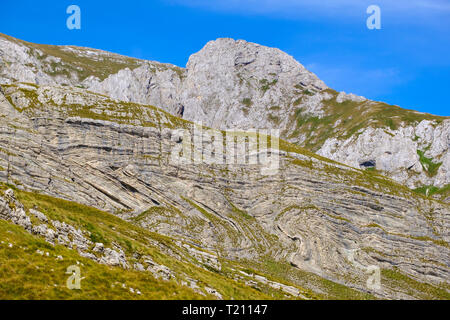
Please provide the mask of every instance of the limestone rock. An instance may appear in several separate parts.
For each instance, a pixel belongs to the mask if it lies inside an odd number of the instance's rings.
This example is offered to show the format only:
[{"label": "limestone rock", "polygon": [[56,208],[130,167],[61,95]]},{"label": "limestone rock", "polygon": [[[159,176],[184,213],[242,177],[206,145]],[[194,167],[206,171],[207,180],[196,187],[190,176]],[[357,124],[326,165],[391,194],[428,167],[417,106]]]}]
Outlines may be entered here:
[{"label": "limestone rock", "polygon": [[[1,75],[16,84],[2,85],[4,93],[0,95],[0,167],[0,181],[15,184],[26,190],[38,190],[45,194],[103,209],[149,230],[177,240],[182,244],[196,243],[177,255],[177,259],[219,268],[219,259],[264,261],[269,257],[303,271],[367,292],[364,269],[374,265],[387,270],[395,268],[403,274],[420,282],[435,284],[449,283],[449,205],[420,196],[382,176],[373,178],[357,169],[334,162],[288,144],[278,147],[279,166],[272,176],[263,174],[264,166],[247,164],[222,165],[214,163],[172,162],[175,149],[186,144],[190,148],[193,129],[189,119],[202,120],[214,126],[256,126],[289,127],[289,118],[276,124],[266,118],[268,107],[274,116],[295,114],[294,103],[317,122],[328,116],[325,108],[335,96],[324,84],[292,58],[276,50],[240,41],[221,39],[210,43],[189,61],[187,71],[160,65],[154,71],[167,86],[142,80],[153,72],[150,63],[119,70],[120,76],[90,77],[85,84],[101,91],[103,82],[108,94],[120,94],[121,101],[80,88],[60,85],[65,81],[46,79],[47,75],[36,75],[23,61],[35,62],[24,44],[7,45],[0,43],[2,50],[15,52],[5,57],[11,60],[16,78],[3,69]],[[346,139],[330,138],[324,141],[321,154],[358,168],[365,162],[387,172],[398,181],[445,185],[449,180],[449,122],[425,121],[414,125],[400,126],[395,130],[368,126]],[[34,227],[11,189],[0,193],[0,217],[70,248],[77,248],[82,255],[109,265],[127,268],[130,261],[119,246],[102,249],[91,241],[89,233],[63,222],[43,219]],[[139,99],[160,99],[167,111],[181,103],[185,106],[183,120],[157,108],[128,102],[141,94],[141,85],[150,87]],[[150,258],[135,256],[141,266],[158,277],[168,280],[178,276],[167,266],[155,262]],[[381,298],[412,297],[410,292],[397,287],[394,283],[383,283],[383,291],[368,291]],[[426,157],[442,163],[434,177],[430,177],[421,163],[417,150],[422,150]],[[290,295],[297,295],[296,289],[255,277],[252,281],[277,288]],[[210,150],[212,142],[204,140],[195,150]],[[76,74],[66,79],[69,84],[78,85]],[[347,250],[357,250],[353,261],[346,254]],[[165,93],[157,96],[157,88],[163,87]],[[29,84],[17,84],[16,80],[29,80]],[[45,80],[49,85],[31,85]],[[113,93],[115,86],[123,89]]]},{"label": "limestone rock", "polygon": [[124,268],[128,268],[128,265],[123,251],[117,251],[113,249],[109,248],[105,248],[104,251],[104,255],[101,257],[100,262],[101,263],[112,266],[120,266]]},{"label": "limestone rock", "polygon": [[[308,139],[315,136],[315,131],[300,132],[297,126],[304,118],[323,119],[331,114],[325,105],[334,97],[326,85],[292,57],[282,51],[242,40],[223,38],[208,42],[201,50],[190,57],[185,69],[173,65],[128,58],[99,50],[65,46],[59,48],[64,55],[58,55],[58,51],[52,51],[55,56],[49,55],[44,46],[37,46],[0,34],[0,50],[3,63],[0,69],[0,84],[10,84],[18,82],[50,86],[39,95],[39,101],[45,104],[51,98],[58,106],[62,103],[76,103],[71,95],[64,97],[50,87],[57,85],[66,85],[107,95],[113,99],[157,106],[175,115],[218,129],[244,128],[280,129],[280,136],[302,146],[311,147]],[[427,185],[442,187],[450,183],[450,176],[448,164],[449,128],[447,120],[439,124],[425,120],[417,124],[405,124],[393,131],[386,124],[376,130],[370,126],[345,138],[340,138],[339,128],[347,119],[339,119],[328,128],[336,133],[313,148],[319,154],[358,168],[361,161],[374,160],[378,163],[376,169],[411,188]],[[124,66],[115,73],[99,74],[92,68],[79,70],[63,58],[69,53],[86,61],[112,63]],[[437,174],[430,176],[423,172],[414,152],[419,140],[421,149],[430,146],[428,153],[435,160],[443,163]],[[339,105],[348,101],[359,104],[372,102],[361,96],[341,92],[336,95],[335,100]],[[24,94],[17,93],[12,99],[19,108],[29,108],[30,102]],[[82,80],[78,72],[93,73]],[[173,136],[174,141],[181,142],[181,137]],[[83,105],[87,101],[78,101]]]},{"label": "limestone rock", "polygon": [[48,221],[48,217],[47,219],[46,215],[39,211],[32,209],[30,209],[29,212],[41,221],[47,223]]},{"label": "limestone rock", "polygon": [[95,243],[95,248],[94,246],[93,251],[99,253],[103,253],[105,248],[104,247],[103,243]]}]

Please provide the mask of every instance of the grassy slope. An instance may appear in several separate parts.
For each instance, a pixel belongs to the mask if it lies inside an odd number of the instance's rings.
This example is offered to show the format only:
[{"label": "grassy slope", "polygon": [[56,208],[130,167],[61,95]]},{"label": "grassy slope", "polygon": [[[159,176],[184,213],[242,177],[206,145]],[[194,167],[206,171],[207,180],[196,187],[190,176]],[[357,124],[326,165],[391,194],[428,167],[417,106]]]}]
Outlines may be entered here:
[{"label": "grassy slope", "polygon": [[[326,115],[321,118],[303,114],[299,100],[297,106],[295,102],[293,107],[297,109],[295,117],[292,122],[296,129],[289,139],[302,134],[308,137],[302,145],[307,148],[313,151],[317,151],[327,139],[332,138],[346,139],[358,133],[360,129],[369,127],[390,129],[395,130],[403,124],[417,124],[423,120],[429,120],[439,123],[446,119],[450,119],[450,117],[443,117],[409,110],[396,106],[389,105],[385,103],[372,101],[368,102],[363,102],[345,101],[339,104],[336,100],[338,93],[331,89],[325,90],[333,96],[330,100],[324,100],[323,102]],[[334,126],[339,120],[340,122],[334,129]]]},{"label": "grassy slope", "polygon": [[[212,274],[192,265],[182,264],[162,253],[155,253],[155,249],[147,246],[144,234],[165,242],[170,246],[171,240],[151,233],[108,214],[95,209],[37,194],[17,191],[20,200],[28,207],[36,205],[51,218],[65,221],[73,225],[86,228],[92,232],[96,241],[101,241],[107,244],[113,241],[118,243],[130,252],[140,249],[149,250],[158,256],[160,260],[154,259],[159,263],[164,264],[188,274],[192,277],[212,286],[221,292],[226,293],[225,298],[235,298],[262,297],[283,297],[280,293],[266,288],[263,292],[254,291],[246,292],[249,288],[242,285],[237,289],[233,286],[228,285],[231,268],[251,268],[265,272],[265,276],[274,277],[273,280],[285,283],[289,273],[282,263],[272,261],[265,264],[257,264],[248,262],[243,265],[225,261],[223,263],[225,267],[221,272],[212,269]],[[306,167],[334,178],[338,177],[350,185],[358,185],[390,194],[415,197],[421,196],[376,173],[357,170],[342,165],[336,166],[336,162],[320,157],[305,149],[281,140],[280,149],[289,152],[308,156],[312,160],[293,160],[291,164]],[[325,293],[317,294],[302,288],[303,294],[312,298],[365,298],[370,297],[341,285],[326,281],[319,277],[303,273],[302,277],[314,280],[310,280]],[[157,124],[162,126],[161,119],[165,118],[164,126],[180,128],[187,127],[190,123],[181,119],[174,117],[154,107],[135,104],[119,104],[118,109],[120,113],[122,106],[129,116],[122,122],[130,124],[142,114],[141,108],[150,110],[156,114]],[[63,106],[71,111],[69,115],[120,122],[114,117],[99,115],[91,110],[97,106]],[[28,97],[35,99],[32,92],[28,92]],[[313,158],[321,162],[312,161]],[[114,225],[115,231],[110,227]],[[442,296],[440,293],[434,296]]]},{"label": "grassy slope", "polygon": [[[172,281],[166,282],[154,279],[149,272],[140,272],[102,265],[81,257],[74,251],[59,245],[53,246],[36,236],[31,235],[22,228],[0,219],[0,236],[3,242],[0,246],[0,299],[192,299],[215,298],[211,296],[203,296]],[[286,299],[285,293],[265,286],[254,288],[232,279],[237,270],[244,270],[250,273],[262,275],[273,281],[291,285],[290,274],[301,274],[304,279],[303,283],[308,287],[308,280],[323,293],[316,293],[308,289],[296,286],[303,295],[311,299],[370,299],[374,297],[308,273],[299,271],[282,263],[268,259],[268,263],[261,264],[248,261],[222,261],[222,270],[204,269],[185,261],[180,261],[169,256],[150,244],[149,241],[156,241],[175,252],[179,250],[171,239],[148,231],[118,218],[111,214],[83,205],[31,192],[22,191],[15,189],[16,196],[27,208],[36,207],[50,218],[60,220],[80,228],[89,230],[92,234],[92,240],[101,241],[107,244],[115,241],[124,248],[127,256],[135,252],[150,255],[155,262],[166,265],[178,274],[184,274],[199,281],[199,285],[212,287],[220,291],[225,299]],[[80,262],[82,276],[86,278],[82,282],[82,290],[68,290],[65,285],[68,276],[65,272],[68,266],[76,264]],[[129,287],[140,290],[142,295],[131,294]],[[38,254],[35,250],[49,251],[49,257]],[[65,259],[60,261],[55,258],[60,254]],[[2,190],[7,189],[7,185],[0,185]],[[122,283],[126,283],[126,289],[122,288]],[[9,243],[13,244],[12,248],[7,247]]]},{"label": "grassy slope", "polygon": [[[96,102],[89,105],[74,105],[64,104],[59,107],[47,102],[47,107],[56,108],[68,116],[75,116],[92,119],[110,121],[122,124],[133,125],[137,122],[141,126],[146,126],[162,128],[192,128],[193,123],[174,116],[156,107],[127,102],[114,101],[105,96],[90,92],[76,93],[67,87],[67,93],[79,95],[87,95]],[[290,153],[309,157],[312,161],[294,160],[293,164],[320,171],[330,176],[338,177],[349,183],[378,190],[385,193],[410,197],[426,197],[426,190],[418,189],[418,194],[388,178],[376,172],[371,172],[352,168],[348,166],[318,155],[307,149],[280,139],[279,144],[279,149]],[[8,100],[19,112],[23,112],[29,116],[34,116],[36,111],[45,108],[38,100],[36,90],[23,89],[14,84],[2,86],[6,89],[10,88],[21,92],[32,102],[27,109],[19,109],[13,102],[10,95],[5,95]],[[439,194],[444,199],[448,192],[448,187],[441,190],[435,190],[427,195]],[[322,162],[319,167],[313,159]],[[320,127],[324,132],[328,132],[326,127]],[[418,119],[429,116],[420,114]],[[354,109],[346,112],[354,113]]]},{"label": "grassy slope", "polygon": [[[30,53],[44,64],[46,69],[43,71],[52,76],[56,76],[60,75],[70,77],[71,74],[75,74],[80,82],[91,76],[97,77],[101,80],[105,79],[110,75],[114,74],[123,69],[128,68],[132,70],[146,63],[146,61],[103,51],[95,49],[71,46],[62,46],[38,44],[32,43],[17,39],[7,35],[0,33],[0,37],[2,37],[9,41],[24,45],[30,49]],[[158,63],[153,66],[160,71],[171,69],[181,76],[183,72],[181,68],[167,64],[160,64]],[[49,57],[53,57],[61,59],[59,63],[44,61]],[[99,55],[90,55],[89,52],[95,52]],[[66,49],[74,49],[76,52]]]},{"label": "grassy slope", "polygon": [[[290,120],[291,125],[295,128],[294,132],[286,138],[288,139],[297,137],[301,135],[306,137],[301,146],[307,149],[315,152],[319,150],[326,141],[331,138],[335,138],[343,140],[353,137],[357,137],[365,127],[383,128],[387,134],[394,135],[390,132],[406,125],[416,125],[425,120],[431,121],[435,124],[440,124],[443,120],[450,119],[450,117],[437,116],[406,109],[381,102],[369,101],[362,102],[346,101],[339,103],[336,100],[338,93],[332,89],[324,90],[333,96],[331,99],[322,101],[325,112],[325,116],[321,118],[309,115],[304,113],[301,107],[302,96],[293,104],[293,108],[296,108],[295,116]],[[439,200],[444,200],[450,196],[448,185],[440,189],[432,186],[424,186],[415,190],[419,193]],[[427,175],[431,177],[435,176],[442,162],[435,162],[425,156],[423,151],[417,150],[422,165]]]},{"label": "grassy slope", "polygon": [[[35,284],[36,298],[102,298],[112,299],[133,297],[138,298],[163,299],[169,298],[182,299],[196,299],[202,296],[173,282],[164,282],[152,279],[151,273],[130,271],[119,268],[100,265],[91,260],[80,257],[75,251],[59,246],[52,246],[43,240],[8,222],[1,221],[0,235],[3,241],[0,258],[2,274],[0,278],[0,298],[32,297],[31,287],[24,291],[16,292],[22,283]],[[188,262],[182,262],[166,254],[151,244],[156,241],[170,250],[183,254],[172,239],[148,231],[108,213],[83,205],[35,193],[22,191],[15,189],[16,197],[28,208],[36,207],[50,218],[68,223],[75,227],[92,232],[91,240],[100,241],[107,245],[113,242],[117,243],[125,250],[129,264],[133,264],[132,254],[136,252],[142,255],[149,255],[156,262],[167,266],[177,274],[184,274],[199,281],[199,287],[208,286],[219,290],[225,298],[244,299],[266,299],[282,297],[281,293],[273,290],[262,292],[246,286],[227,277],[227,267],[222,272],[217,270],[210,271]],[[69,291],[52,285],[64,286],[66,280],[65,269],[76,261],[82,262],[85,266],[81,268],[86,278],[91,280],[82,282],[82,292]],[[127,292],[116,287],[111,293],[103,292],[117,282],[126,283],[128,287],[138,288],[142,292],[142,296],[131,295]],[[24,268],[29,271],[28,265],[38,264],[42,262],[45,270],[55,269],[60,271],[51,272],[40,281],[41,271],[25,272]],[[37,249],[49,252],[52,259],[35,253]],[[58,254],[66,258],[62,262],[55,259]],[[5,245],[10,242],[14,244],[12,250]],[[22,251],[19,246],[30,248]],[[100,282],[104,282],[103,286],[96,286]],[[1,185],[1,189],[6,189],[6,185]]]}]

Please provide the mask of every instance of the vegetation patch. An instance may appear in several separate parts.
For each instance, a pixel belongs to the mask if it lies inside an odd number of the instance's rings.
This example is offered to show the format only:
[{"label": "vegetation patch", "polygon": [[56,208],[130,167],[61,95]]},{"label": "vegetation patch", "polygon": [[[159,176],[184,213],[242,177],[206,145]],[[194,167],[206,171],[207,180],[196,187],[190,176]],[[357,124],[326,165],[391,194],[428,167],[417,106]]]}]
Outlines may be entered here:
[{"label": "vegetation patch", "polygon": [[[202,299],[206,298],[186,287],[181,286],[172,281],[168,282],[155,279],[150,272],[141,272],[103,265],[82,257],[75,251],[59,245],[52,246],[44,240],[30,234],[22,228],[0,219],[0,235],[3,242],[0,246],[0,273],[0,298],[5,299],[54,299],[58,300],[67,299],[83,300],[102,299],[113,299],[117,300],[126,299]],[[82,278],[80,290],[69,290],[66,285],[69,275],[66,274],[67,268],[72,265],[79,265]],[[49,256],[37,254],[37,250],[48,252]],[[131,292],[130,287],[140,291],[140,295]],[[57,259],[60,255],[64,260]]]},{"label": "vegetation patch", "polygon": [[[393,131],[405,125],[414,125],[424,120],[428,120],[438,124],[449,117],[436,116],[405,109],[395,106],[380,102],[368,101],[360,102],[348,100],[338,103],[336,99],[339,93],[332,89],[327,89],[323,92],[330,94],[333,98],[322,101],[325,115],[320,118],[314,116],[310,117],[302,113],[301,108],[297,109],[294,133],[288,138],[293,138],[300,135],[307,137],[301,145],[315,152],[319,149],[328,138],[332,137],[344,140],[360,133],[362,129],[370,127],[375,128],[388,128]],[[297,87],[304,94],[292,103],[295,106],[301,106],[302,99],[305,95],[309,95],[303,87],[299,86]]]},{"label": "vegetation patch", "polygon": [[433,162],[433,160],[432,159],[425,156],[425,152],[420,150],[417,150],[417,154],[419,155],[420,161],[421,164],[428,176],[432,177],[436,175],[438,171],[438,170],[442,164],[442,162],[437,163]]},{"label": "vegetation patch", "polygon": [[249,98],[245,98],[242,100],[242,104],[246,106],[248,108],[252,106],[253,104],[252,100]]},{"label": "vegetation patch", "polygon": [[269,91],[270,87],[276,84],[278,80],[276,80],[276,79],[270,82],[266,79],[262,79],[258,82],[260,83],[260,88],[263,92],[264,94],[268,89]]},{"label": "vegetation patch", "polygon": [[450,184],[448,184],[443,187],[439,188],[435,186],[424,186],[414,189],[413,190],[417,193],[430,197],[436,195],[440,196],[443,198],[450,196]]}]

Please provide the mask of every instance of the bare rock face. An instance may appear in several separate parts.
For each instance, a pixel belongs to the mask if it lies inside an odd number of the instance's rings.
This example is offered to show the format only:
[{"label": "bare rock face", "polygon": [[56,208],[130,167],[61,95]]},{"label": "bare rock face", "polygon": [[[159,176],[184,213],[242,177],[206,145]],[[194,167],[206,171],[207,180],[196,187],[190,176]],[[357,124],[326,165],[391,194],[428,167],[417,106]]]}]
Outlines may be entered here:
[{"label": "bare rock face", "polygon": [[0,218],[6,220],[12,221],[13,223],[23,227],[30,232],[32,228],[32,224],[30,219],[27,214],[26,214],[22,204],[15,199],[13,191],[10,189],[5,192],[4,198],[0,196]]},{"label": "bare rock face", "polygon": [[186,119],[197,122],[201,121],[208,126],[221,129],[232,128],[271,128],[275,126],[267,117],[270,107],[278,107],[277,113],[289,112],[288,108],[296,95],[297,88],[309,88],[313,90],[322,90],[327,88],[325,84],[305,68],[292,57],[279,50],[240,40],[236,41],[232,39],[219,39],[208,43],[201,51],[191,56],[187,65],[187,74],[181,90],[181,98],[186,107]]},{"label": "bare rock face", "polygon": [[132,70],[128,68],[119,71],[118,73],[109,76],[104,80],[100,82],[98,78],[90,77],[83,81],[82,86],[94,92],[105,94],[115,99],[158,106],[165,106],[164,109],[174,114],[176,113],[176,107],[180,100],[180,91],[181,83],[185,70],[169,64],[162,64],[155,62],[146,62],[141,66]]},{"label": "bare rock face", "polygon": [[[432,185],[441,188],[449,184],[449,118],[428,116],[420,117],[413,121],[401,121],[386,108],[378,113],[369,111],[381,104],[353,94],[334,92],[292,57],[282,51],[242,40],[220,39],[208,42],[203,49],[191,56],[185,69],[168,64],[134,59],[98,50],[69,46],[51,46],[37,45],[0,35],[0,84],[23,82],[42,85],[66,85],[104,94],[114,99],[157,106],[174,115],[218,129],[238,128],[280,129],[280,137],[330,158],[358,168],[364,162],[375,161],[375,169],[412,188]],[[424,156],[440,165],[433,173],[426,169],[417,152],[424,152]],[[380,115],[385,118],[375,123],[371,123],[371,117]],[[405,119],[414,118],[414,112],[405,110]],[[180,104],[184,110],[180,114]]]},{"label": "bare rock face", "polygon": [[[364,167],[364,163],[373,162],[373,167],[388,174],[392,178],[412,188],[422,185],[434,185],[441,188],[450,183],[450,159],[449,155],[450,137],[450,120],[445,120],[439,125],[423,119],[416,127],[406,127],[394,130],[368,128],[362,131],[360,135],[351,137],[345,140],[341,140],[334,138],[328,139],[317,153],[331,159],[357,167]],[[428,164],[424,163],[420,156],[421,152],[439,166],[437,172],[430,172]]]},{"label": "bare rock face", "polygon": [[124,252],[121,250],[115,250],[110,248],[106,248],[103,252],[104,256],[100,259],[100,263],[113,266],[120,266],[124,268],[128,268]]},{"label": "bare rock face", "polygon": [[[260,262],[268,258],[288,264],[293,268],[314,274],[381,297],[395,298],[416,297],[415,293],[383,278],[381,290],[366,287],[367,271],[375,266],[384,274],[395,269],[411,279],[436,285],[449,285],[449,230],[450,209],[447,204],[424,198],[382,176],[373,177],[362,171],[344,166],[291,146],[280,150],[279,171],[269,176],[262,174],[259,165],[224,165],[201,163],[175,163],[170,161],[175,147],[187,141],[183,135],[181,140],[177,130],[192,130],[189,123],[154,107],[118,101],[80,89],[47,86],[43,87],[4,85],[5,98],[0,100],[0,167],[0,181],[17,184],[18,188],[33,190],[103,209],[132,221],[154,232],[197,245],[191,254],[211,268],[220,268],[219,259],[244,259]],[[118,248],[103,249],[88,240],[83,233],[63,223],[51,222],[57,234],[52,236],[58,243],[75,247],[85,254],[102,253],[101,262],[126,267],[124,257]],[[170,272],[165,268],[148,263],[150,271],[169,279]],[[12,208],[6,200],[0,199],[0,215],[10,217]],[[42,227],[34,232],[50,237]],[[204,141],[205,148],[212,142]]]}]

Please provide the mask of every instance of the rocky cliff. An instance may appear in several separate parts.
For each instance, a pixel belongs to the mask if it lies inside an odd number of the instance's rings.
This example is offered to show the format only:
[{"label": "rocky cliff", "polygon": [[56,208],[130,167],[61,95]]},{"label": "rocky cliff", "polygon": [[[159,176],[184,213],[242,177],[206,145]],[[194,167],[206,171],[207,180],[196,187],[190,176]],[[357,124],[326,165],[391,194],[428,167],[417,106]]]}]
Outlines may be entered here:
[{"label": "rocky cliff", "polygon": [[[275,151],[280,157],[279,170],[270,175],[262,174],[260,163],[227,165],[171,161],[178,146],[192,143],[188,136],[195,136],[193,124],[155,107],[118,100],[80,88],[16,83],[3,86],[0,99],[0,180],[20,190],[34,191],[106,210],[144,229],[174,239],[181,248],[185,243],[208,252],[211,261],[236,261],[243,272],[239,277],[249,277],[243,266],[250,266],[262,274],[275,275],[292,286],[302,287],[317,293],[323,292],[323,283],[334,283],[382,298],[445,298],[449,289],[449,205],[420,195],[374,172],[356,169],[327,159],[282,140]],[[367,279],[379,270],[380,286],[367,286]],[[18,222],[27,220],[20,211],[9,218]],[[210,150],[212,141],[204,137],[201,149]],[[264,277],[258,276],[248,285],[256,284],[255,279],[278,286]],[[93,243],[86,242],[86,254],[94,254]],[[214,262],[214,271],[221,268]],[[26,222],[24,228],[33,228]]]},{"label": "rocky cliff", "polygon": [[338,93],[328,87],[292,57],[282,51],[241,40],[221,39],[207,43],[203,49],[189,58],[186,68],[180,68],[172,65],[134,59],[98,50],[68,46],[49,46],[32,44],[3,35],[0,39],[0,83],[6,84],[17,81],[45,85],[63,84],[87,89],[124,101],[154,105],[176,116],[183,109],[183,118],[219,129],[237,128],[242,129],[256,128],[279,129],[283,138],[324,156],[358,168],[376,169],[410,188],[416,188],[427,195],[438,194],[447,194],[450,182],[450,163],[448,150],[450,143],[450,119],[403,109],[342,92]]}]

